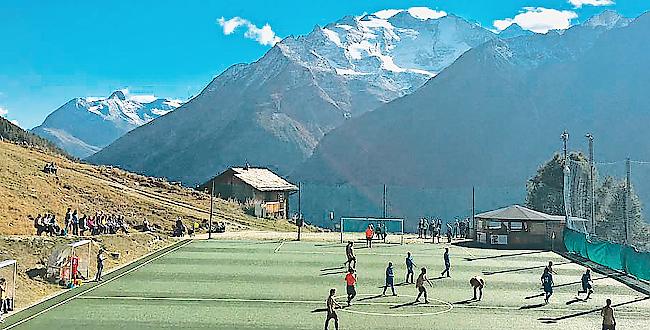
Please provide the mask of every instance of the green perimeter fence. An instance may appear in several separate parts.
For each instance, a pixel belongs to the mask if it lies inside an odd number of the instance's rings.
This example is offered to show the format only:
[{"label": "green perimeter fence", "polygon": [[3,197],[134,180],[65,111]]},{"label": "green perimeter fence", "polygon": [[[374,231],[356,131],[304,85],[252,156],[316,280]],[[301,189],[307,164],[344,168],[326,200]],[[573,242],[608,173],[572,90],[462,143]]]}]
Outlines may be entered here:
[{"label": "green perimeter fence", "polygon": [[568,252],[577,254],[594,262],[612,269],[623,271],[640,279],[650,281],[650,253],[636,251],[633,247],[623,245],[601,240],[573,230],[565,229],[564,234],[564,243]]}]

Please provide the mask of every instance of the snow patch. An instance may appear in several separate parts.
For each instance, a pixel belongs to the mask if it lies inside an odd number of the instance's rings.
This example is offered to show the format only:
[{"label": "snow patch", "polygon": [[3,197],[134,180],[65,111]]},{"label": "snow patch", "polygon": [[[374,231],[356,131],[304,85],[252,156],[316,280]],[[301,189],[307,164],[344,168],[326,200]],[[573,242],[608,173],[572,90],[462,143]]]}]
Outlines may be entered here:
[{"label": "snow patch", "polygon": [[394,16],[403,11],[402,9],[384,9],[386,10],[381,10],[374,13],[373,15],[379,18],[384,19],[388,19]]},{"label": "snow patch", "polygon": [[343,47],[343,45],[339,36],[337,33],[329,29],[325,28],[322,29],[323,33],[327,36],[327,38],[339,47]]},{"label": "snow patch", "polygon": [[344,69],[336,68],[336,73],[339,75],[344,75],[342,76],[349,75],[368,75],[369,73],[358,72],[352,69]]},{"label": "snow patch", "polygon": [[427,7],[412,7],[407,10],[410,15],[415,18],[422,20],[434,19],[438,19],[447,16],[447,13],[444,11],[438,11],[431,9]]}]

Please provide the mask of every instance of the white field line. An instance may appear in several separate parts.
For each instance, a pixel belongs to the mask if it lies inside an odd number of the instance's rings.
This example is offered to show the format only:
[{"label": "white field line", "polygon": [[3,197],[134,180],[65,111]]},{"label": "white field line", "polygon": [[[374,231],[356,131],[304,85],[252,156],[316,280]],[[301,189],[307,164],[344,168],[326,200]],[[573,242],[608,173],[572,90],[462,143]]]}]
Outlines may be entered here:
[{"label": "white field line", "polygon": [[279,245],[274,251],[274,253],[277,253],[280,249],[285,243],[285,241],[282,241]]},{"label": "white field line", "polygon": [[[300,304],[325,305],[325,301],[315,300],[293,300],[271,299],[222,298],[194,298],[172,297],[148,297],[126,296],[85,296],[78,299],[109,300],[121,300],[144,301],[168,301],[191,302],[231,302],[254,303]],[[435,299],[441,303],[435,304],[420,304],[415,306],[428,307],[444,307],[453,306],[453,308],[489,310],[524,311],[520,307],[512,306],[495,306],[468,304],[454,304]],[[592,311],[592,309],[576,308],[577,309],[544,307],[532,309],[532,311],[541,312],[567,312],[571,313]],[[393,306],[403,304],[399,302],[371,302],[355,301],[352,305],[367,306]],[[640,311],[616,310],[618,314],[646,315]],[[400,295],[403,297],[413,297],[409,296]],[[422,316],[422,314],[416,314]],[[380,313],[377,314],[385,315]]]},{"label": "white field line", "polygon": [[[338,252],[328,251],[280,251],[277,253],[298,254],[329,254],[340,255],[345,256],[345,251]],[[401,256],[405,258],[406,254],[384,253],[359,253],[355,251],[355,255],[366,255],[389,256]],[[440,255],[417,255],[417,257],[421,257],[425,258],[429,257],[433,258],[440,257]]]},{"label": "white field line", "polygon": [[100,283],[87,290],[83,291],[64,300],[39,312],[6,327],[3,329],[10,329],[22,324],[35,318],[51,310],[67,303],[72,300],[82,296],[94,290],[135,271],[154,261],[167,255],[193,242],[192,240],[188,240],[187,242],[176,247],[156,257],[146,261],[139,265],[125,272]]},{"label": "white field line", "polygon": [[462,246],[460,246],[462,249],[474,259],[476,259],[476,256],[471,253],[470,250]]},{"label": "white field line", "polygon": [[[308,304],[325,305],[325,301],[315,300],[287,300],[265,299],[226,298],[194,298],[172,297],[145,297],[123,296],[85,296],[78,299],[109,300],[124,300],[147,301],[170,301],[193,302],[236,302],[253,303],[257,302],[264,303],[293,304]],[[401,303],[395,302],[367,302],[357,301],[352,305],[371,306],[391,306],[398,305]],[[444,307],[449,306],[448,304],[427,304],[426,307]]]}]

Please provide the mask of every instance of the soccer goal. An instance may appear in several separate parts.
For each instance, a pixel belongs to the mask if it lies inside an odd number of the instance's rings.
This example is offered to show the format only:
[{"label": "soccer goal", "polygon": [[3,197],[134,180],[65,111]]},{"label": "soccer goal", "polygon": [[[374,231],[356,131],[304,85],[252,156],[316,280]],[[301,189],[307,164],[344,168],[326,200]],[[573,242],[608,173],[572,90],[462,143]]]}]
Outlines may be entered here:
[{"label": "soccer goal", "polygon": [[[400,244],[404,244],[404,219],[400,218],[384,218],[362,217],[342,217],[340,220],[340,231],[341,243],[344,243],[344,233],[363,233],[371,223],[375,229],[375,233],[380,233],[384,234],[388,237],[398,235]],[[376,234],[375,239],[380,239]]]},{"label": "soccer goal", "polygon": [[92,242],[91,240],[84,240],[60,246],[54,249],[48,260],[46,275],[50,279],[63,285],[76,282],[79,280],[88,280],[90,277],[90,269]]},{"label": "soccer goal", "polygon": [[17,260],[6,260],[0,262],[0,280],[4,278],[4,285],[6,292],[6,299],[5,310],[0,310],[0,313],[7,313],[14,310],[16,294],[17,265]]}]

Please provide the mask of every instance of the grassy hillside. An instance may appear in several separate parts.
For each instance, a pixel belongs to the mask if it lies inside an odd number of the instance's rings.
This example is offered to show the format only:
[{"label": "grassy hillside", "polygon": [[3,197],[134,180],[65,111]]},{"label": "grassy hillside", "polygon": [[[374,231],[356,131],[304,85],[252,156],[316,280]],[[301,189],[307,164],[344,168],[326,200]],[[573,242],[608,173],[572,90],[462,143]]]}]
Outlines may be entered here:
[{"label": "grassy hillside", "polygon": [[[163,180],[136,175],[114,168],[100,167],[74,162],[62,156],[44,153],[38,150],[0,141],[0,235],[22,235],[34,233],[33,225],[26,216],[42,213],[54,213],[62,221],[66,208],[71,207],[83,213],[93,213],[99,210],[106,212],[124,215],[129,223],[141,223],[145,217],[150,223],[160,226],[169,232],[176,217],[181,217],[185,220],[201,220],[209,218],[209,195],[169,183]],[[260,229],[267,230],[293,230],[294,226],[283,220],[264,220],[245,215],[238,204],[216,199],[215,206],[215,221],[226,221],[229,230]],[[50,162],[56,163],[59,169],[56,176],[42,172],[43,165]]]},{"label": "grassy hillside", "polygon": [[67,156],[65,152],[56,146],[51,142],[30,132],[24,130],[2,117],[0,117],[0,140],[5,141],[9,141],[14,143],[21,144],[57,154]]}]

